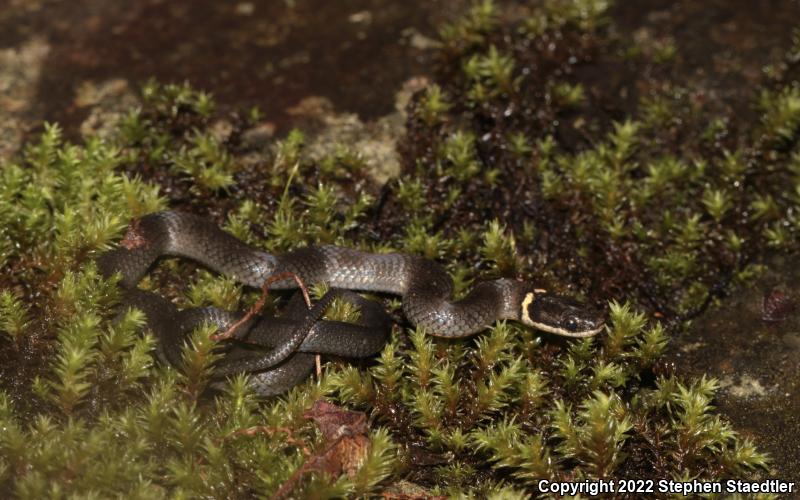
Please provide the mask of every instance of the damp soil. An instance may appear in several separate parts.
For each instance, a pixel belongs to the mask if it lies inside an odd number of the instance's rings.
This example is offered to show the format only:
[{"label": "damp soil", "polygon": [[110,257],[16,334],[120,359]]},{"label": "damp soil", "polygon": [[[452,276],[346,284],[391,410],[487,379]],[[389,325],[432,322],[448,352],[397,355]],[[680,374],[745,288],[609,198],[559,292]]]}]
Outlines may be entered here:
[{"label": "damp soil", "polygon": [[[144,0],[136,2],[96,0],[61,2],[54,0],[0,0],[0,48],[12,49],[32,40],[44,40],[50,45],[33,98],[36,118],[60,123],[73,138],[88,111],[75,104],[75,93],[83,82],[122,78],[134,86],[152,77],[163,83],[188,81],[194,86],[212,93],[226,110],[258,106],[281,131],[292,125],[291,108],[308,96],[325,96],[340,110],[356,113],[364,119],[373,119],[391,112],[395,93],[408,77],[431,72],[430,43],[438,26],[469,2],[455,1],[323,0],[260,0],[233,2]],[[680,60],[669,66],[673,78],[698,89],[705,98],[747,113],[752,90],[762,78],[762,67],[778,59],[800,17],[800,3],[794,0],[752,2],[747,0],[712,0],[704,2],[657,0],[617,2],[612,12],[615,27],[642,47],[667,41],[676,43]],[[632,104],[639,92],[651,92],[664,75],[656,70],[634,75],[615,66],[611,57],[596,74],[600,86],[619,93],[615,98]]]},{"label": "damp soil", "polygon": [[42,118],[61,123],[70,133],[84,120],[87,111],[74,105],[74,94],[82,82],[121,78],[135,84],[154,78],[163,83],[188,81],[195,87],[212,93],[223,107],[237,110],[256,105],[282,130],[290,123],[289,109],[305,97],[317,95],[329,98],[337,108],[354,112],[367,119],[385,115],[393,109],[394,94],[404,80],[426,69],[425,40],[435,35],[435,26],[458,6],[460,2],[427,1],[349,0],[333,2],[322,0],[261,0],[236,2],[143,0],[136,2],[93,0],[62,2],[46,0],[10,1],[0,8],[0,47],[16,47],[33,38],[44,38],[51,44],[35,99]]},{"label": "damp soil", "polygon": [[692,324],[685,332],[673,339],[667,360],[673,364],[677,372],[689,376],[713,376],[721,382],[721,389],[717,394],[717,406],[733,423],[737,431],[753,440],[761,450],[771,454],[777,478],[797,481],[800,477],[800,363],[800,271],[797,265],[797,256],[775,256],[766,260],[765,272],[756,282],[744,289],[732,290],[727,298]]},{"label": "damp soil", "polygon": [[[669,65],[670,79],[703,93],[703,99],[714,102],[719,108],[745,114],[743,120],[751,118],[753,92],[765,82],[764,68],[780,61],[790,41],[792,29],[800,22],[800,3],[796,0],[768,0],[756,2],[748,0],[706,0],[702,2],[659,0],[644,0],[635,2],[618,2],[613,15],[615,25],[641,45],[657,42],[673,41],[677,49],[676,62]],[[666,76],[652,73],[640,81],[657,81]]]}]

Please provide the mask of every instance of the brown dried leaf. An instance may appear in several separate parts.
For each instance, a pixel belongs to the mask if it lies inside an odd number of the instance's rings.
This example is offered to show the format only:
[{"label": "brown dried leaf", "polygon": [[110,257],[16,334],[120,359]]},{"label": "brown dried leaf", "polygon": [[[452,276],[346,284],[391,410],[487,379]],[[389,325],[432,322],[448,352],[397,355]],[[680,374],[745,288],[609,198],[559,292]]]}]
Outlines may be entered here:
[{"label": "brown dried leaf", "polygon": [[367,456],[371,444],[367,435],[368,427],[365,413],[347,410],[343,409],[324,400],[317,400],[312,407],[304,413],[304,417],[313,420],[320,430],[325,440],[325,444],[320,451],[314,454],[285,482],[280,487],[273,498],[283,498],[288,495],[302,476],[310,472],[320,472],[334,478],[338,477],[343,473],[352,478]]}]

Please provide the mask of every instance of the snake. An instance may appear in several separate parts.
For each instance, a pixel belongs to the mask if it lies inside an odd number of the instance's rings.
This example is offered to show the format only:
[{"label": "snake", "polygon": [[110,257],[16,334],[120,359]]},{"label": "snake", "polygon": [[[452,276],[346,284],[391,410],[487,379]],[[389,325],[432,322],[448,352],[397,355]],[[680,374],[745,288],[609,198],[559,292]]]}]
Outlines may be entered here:
[{"label": "snake", "polygon": [[[379,304],[346,290],[336,290],[329,293],[314,306],[321,310],[334,298],[340,298],[358,307],[360,315],[358,323],[331,321],[302,321],[303,314],[317,316],[314,311],[309,312],[300,294],[294,294],[285,309],[282,317],[255,318],[239,324],[237,339],[242,341],[228,346],[223,364],[216,366],[214,377],[219,378],[232,373],[257,371],[250,378],[250,382],[257,394],[266,397],[276,396],[303,382],[314,368],[316,354],[355,358],[366,358],[376,354],[384,347],[391,331],[391,318]],[[133,288],[125,291],[122,301],[125,308],[136,308],[145,313],[147,325],[158,339],[157,354],[159,358],[177,368],[183,367],[182,350],[187,333],[204,324],[209,324],[223,331],[240,322],[246,313],[238,311],[229,311],[214,307],[200,307],[180,310],[173,304],[157,294]],[[272,363],[269,369],[257,370],[265,356],[262,348],[274,348],[291,344],[299,335],[303,342],[281,360]],[[111,277],[110,269],[106,268],[104,274]]]},{"label": "snake", "polygon": [[[391,321],[376,303],[361,297],[351,291],[379,293],[401,296],[403,314],[411,324],[431,335],[447,338],[460,338],[474,335],[500,320],[512,320],[543,331],[566,337],[583,338],[594,336],[604,329],[605,317],[600,311],[565,296],[550,293],[525,280],[503,278],[477,283],[462,299],[453,300],[454,282],[444,267],[432,260],[408,253],[375,253],[334,245],[311,245],[280,254],[273,254],[251,246],[223,230],[207,218],[180,211],[161,211],[133,220],[120,246],[97,257],[99,271],[107,278],[118,273],[120,286],[127,291],[122,303],[142,309],[150,326],[161,340],[163,356],[171,363],[176,365],[185,332],[204,321],[225,329],[242,317],[241,313],[199,307],[178,312],[168,301],[137,289],[138,283],[161,256],[187,258],[249,287],[260,288],[269,278],[279,274],[293,275],[306,284],[325,283],[332,292],[310,308],[294,297],[282,319],[277,321],[250,321],[244,341],[272,348],[266,352],[246,353],[247,347],[241,345],[225,357],[219,373],[255,372],[260,394],[277,394],[300,382],[312,368],[315,353],[365,358],[378,351],[386,340]],[[362,320],[357,325],[320,319],[327,305],[337,296],[361,309]],[[291,290],[299,286],[293,278],[284,278],[271,283],[270,290]]]}]

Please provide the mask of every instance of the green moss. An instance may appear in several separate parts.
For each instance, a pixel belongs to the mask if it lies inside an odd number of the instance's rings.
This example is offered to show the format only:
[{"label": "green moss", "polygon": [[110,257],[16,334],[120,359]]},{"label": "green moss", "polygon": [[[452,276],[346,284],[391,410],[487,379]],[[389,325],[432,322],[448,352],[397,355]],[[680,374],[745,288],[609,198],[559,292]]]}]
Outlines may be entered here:
[{"label": "green moss", "polygon": [[763,111],[762,119],[765,137],[769,140],[779,143],[793,140],[800,124],[800,88],[794,87],[788,87],[778,92],[770,91],[763,91],[758,102]]},{"label": "green moss", "polygon": [[218,140],[208,133],[195,132],[188,139],[188,145],[180,150],[171,159],[173,165],[176,170],[191,177],[198,187],[212,191],[223,189],[229,187],[234,184],[233,175],[236,166],[231,160],[230,156],[221,146]]},{"label": "green moss", "polygon": [[560,82],[554,86],[552,90],[553,98],[560,107],[567,109],[577,107],[585,101],[585,94],[583,86],[579,84],[574,85],[566,82]]},{"label": "green moss", "polygon": [[28,318],[30,313],[21,300],[14,295],[10,290],[3,290],[0,294],[0,331],[12,338],[16,344],[20,344],[29,324]]},{"label": "green moss", "polygon": [[446,116],[447,111],[451,108],[447,95],[443,92],[440,86],[433,84],[426,88],[424,96],[421,99],[418,110],[421,119],[429,126],[433,126],[442,123]]},{"label": "green moss", "polygon": [[476,1],[466,13],[454,22],[443,25],[440,29],[440,34],[445,42],[455,49],[462,43],[479,43],[483,41],[486,34],[496,27],[497,23],[497,7],[493,0],[484,0],[482,1]]}]

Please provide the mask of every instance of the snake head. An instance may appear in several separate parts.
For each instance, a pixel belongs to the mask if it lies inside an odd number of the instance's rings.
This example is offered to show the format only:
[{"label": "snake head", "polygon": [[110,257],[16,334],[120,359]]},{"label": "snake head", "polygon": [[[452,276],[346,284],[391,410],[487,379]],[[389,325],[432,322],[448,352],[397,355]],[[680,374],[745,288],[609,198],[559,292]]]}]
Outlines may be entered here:
[{"label": "snake head", "polygon": [[581,338],[590,337],[597,334],[604,328],[605,320],[604,314],[570,298],[556,295],[545,292],[528,292],[522,302],[521,321],[525,324],[546,332],[568,337]]}]

